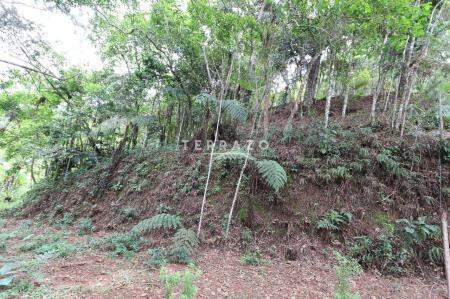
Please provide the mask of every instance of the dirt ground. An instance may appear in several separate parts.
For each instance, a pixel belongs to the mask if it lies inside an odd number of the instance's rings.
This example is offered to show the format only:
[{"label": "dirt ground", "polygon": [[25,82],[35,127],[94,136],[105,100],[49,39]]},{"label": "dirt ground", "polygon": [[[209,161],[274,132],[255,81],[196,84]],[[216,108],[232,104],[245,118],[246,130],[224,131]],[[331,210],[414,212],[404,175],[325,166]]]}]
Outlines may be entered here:
[{"label": "dirt ground", "polygon": [[[31,252],[24,252],[18,249],[31,239],[44,234],[56,234],[62,231],[42,225],[32,224],[24,227],[23,221],[11,220],[0,220],[0,236],[10,235],[5,242],[7,247],[0,255],[0,266],[6,261],[21,261],[25,268],[17,278],[28,282],[27,287],[15,287],[16,293],[9,291],[0,291],[0,298],[20,298],[31,297],[54,298],[164,298],[164,290],[159,278],[159,271],[151,268],[145,264],[146,252],[141,252],[131,259],[111,256],[107,253],[81,245],[87,243],[93,236],[78,236],[75,231],[67,230],[63,234],[63,239],[77,246],[77,250],[66,257],[53,257],[44,259]],[[321,254],[302,256],[297,261],[289,261],[266,258],[261,266],[245,266],[241,261],[241,253],[217,249],[202,249],[198,257],[196,265],[202,273],[196,284],[199,290],[196,298],[332,298],[336,281],[333,260]],[[445,288],[444,281],[436,275],[427,279],[415,277],[393,277],[381,276],[374,273],[365,272],[351,281],[354,292],[358,292],[362,298],[445,298]],[[167,265],[168,271],[177,271],[186,267],[181,265]]]}]

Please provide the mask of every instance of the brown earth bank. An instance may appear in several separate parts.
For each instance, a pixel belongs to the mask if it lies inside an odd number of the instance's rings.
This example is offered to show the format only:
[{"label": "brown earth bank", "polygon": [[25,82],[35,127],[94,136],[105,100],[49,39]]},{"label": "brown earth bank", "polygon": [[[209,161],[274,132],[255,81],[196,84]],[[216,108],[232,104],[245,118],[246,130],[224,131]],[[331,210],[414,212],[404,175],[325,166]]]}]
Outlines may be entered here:
[{"label": "brown earth bank", "polygon": [[[326,136],[317,115],[307,113],[294,119],[292,137],[287,139],[284,130],[289,110],[288,106],[274,108],[271,114],[270,152],[253,152],[255,159],[274,159],[286,170],[288,181],[278,193],[270,189],[254,167],[249,166],[237,202],[228,239],[223,236],[240,168],[238,163],[214,163],[206,201],[200,251],[196,257],[196,263],[203,273],[198,283],[200,288],[199,297],[316,298],[333,296],[335,277],[333,251],[338,250],[359,259],[366,272],[351,282],[363,297],[390,298],[434,298],[445,295],[440,277],[442,273],[441,244],[438,232],[439,210],[443,200],[450,200],[450,192],[441,192],[450,185],[450,163],[444,159],[439,169],[440,154],[438,141],[426,131],[400,139],[384,122],[372,127],[367,123],[371,97],[366,97],[351,103],[347,120],[341,120],[338,107],[332,115],[332,123]],[[128,231],[141,221],[162,213],[169,213],[181,218],[182,226],[194,230],[198,223],[209,156],[207,152],[181,152],[177,149],[162,147],[124,155],[104,186],[100,184],[109,170],[109,161],[105,160],[89,169],[70,173],[58,180],[38,184],[28,195],[25,205],[15,212],[16,216],[54,225],[70,219],[74,222],[87,218],[94,224],[96,236]],[[53,288],[65,283],[83,293],[83,284],[90,290],[99,284],[106,294],[136,294],[162,294],[157,271],[149,272],[141,256],[148,255],[141,250],[133,261],[108,257],[107,253],[92,251],[49,263],[44,269],[49,276],[62,280],[45,283]],[[260,252],[266,262],[257,267],[243,265],[240,260],[245,251]],[[167,247],[170,241],[170,233],[151,236],[145,249]],[[419,237],[406,245],[403,234],[412,226]],[[338,226],[327,228],[327,217],[341,217]],[[248,132],[243,128],[238,128],[240,138],[244,141]],[[385,276],[389,273],[396,273],[404,277]],[[124,276],[136,282],[124,283]],[[68,277],[64,271],[76,271]],[[95,274],[92,280],[84,272]],[[108,284],[113,284],[113,291],[108,291]],[[359,252],[351,252],[357,244]],[[423,238],[419,235],[425,231],[428,235]],[[442,172],[439,180],[438,169]]]},{"label": "brown earth bank", "polygon": [[[40,223],[24,226],[24,221],[9,219],[3,221],[0,230],[1,235],[10,234],[11,238],[6,241],[6,252],[1,253],[2,260],[15,260],[32,267],[17,276],[22,280],[27,281],[30,287],[14,294],[3,293],[8,298],[42,297],[47,298],[164,298],[164,289],[159,277],[159,270],[146,266],[144,251],[129,259],[114,257],[95,249],[78,250],[63,258],[59,257],[48,258],[44,262],[36,263],[40,256],[33,253],[24,253],[22,248],[30,239],[48,234],[64,233],[63,239],[78,246],[91,238],[105,235],[102,231],[88,237],[78,236],[73,229],[58,230]],[[264,256],[262,264],[258,266],[249,266],[242,263],[240,253],[234,250],[203,247],[196,258],[196,267],[202,271],[196,282],[198,289],[197,298],[332,298],[336,284],[335,265],[334,259],[330,255],[319,252],[307,252],[295,261],[287,261],[283,259]],[[350,280],[352,291],[359,293],[362,298],[445,298],[445,288],[444,281],[438,274],[421,277],[404,277],[382,276],[373,272],[366,271]],[[170,264],[166,268],[171,272],[180,271],[187,266]]]}]

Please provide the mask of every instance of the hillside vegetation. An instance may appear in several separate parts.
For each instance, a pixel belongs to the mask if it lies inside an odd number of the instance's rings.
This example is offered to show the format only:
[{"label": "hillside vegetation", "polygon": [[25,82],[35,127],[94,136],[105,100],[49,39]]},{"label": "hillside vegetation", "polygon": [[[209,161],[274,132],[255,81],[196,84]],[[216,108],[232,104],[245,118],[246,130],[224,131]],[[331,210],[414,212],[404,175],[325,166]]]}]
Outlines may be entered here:
[{"label": "hillside vegetation", "polygon": [[[80,8],[90,12],[90,37],[101,54],[104,66],[95,71],[68,65],[39,34],[39,28],[21,16],[13,4],[0,4],[0,15],[7,16],[0,24],[0,37],[24,63],[0,59],[8,68],[2,73],[0,87],[0,214],[6,227],[0,233],[0,267],[0,289],[8,296],[97,296],[100,291],[92,287],[77,291],[71,287],[54,288],[65,284],[53,275],[50,282],[30,276],[35,269],[48,273],[42,260],[49,258],[53,268],[60,272],[64,260],[88,258],[115,268],[128,267],[134,280],[118,288],[119,278],[107,276],[112,287],[99,296],[126,296],[127,292],[148,297],[247,296],[275,296],[277,282],[290,279],[301,286],[309,278],[300,273],[296,279],[287,274],[290,265],[297,265],[294,271],[312,271],[316,262],[324,279],[332,277],[334,288],[325,287],[319,282],[303,293],[299,288],[285,289],[279,296],[354,298],[371,295],[357,280],[364,276],[386,285],[393,276],[400,285],[411,275],[438,286],[433,296],[443,295],[444,251],[440,221],[450,199],[450,166],[448,56],[448,5],[447,1],[326,1],[155,1],[147,5],[142,1],[51,0],[37,3],[47,10],[75,17]],[[233,273],[239,269],[256,280],[263,279],[239,267],[256,267],[280,275],[252,291],[245,279],[233,281],[245,291],[218,286],[221,267]],[[422,297],[425,291],[414,284],[402,293],[373,293],[379,296]],[[152,291],[142,284],[148,271],[161,287]],[[221,264],[219,250],[234,261],[236,269]],[[81,265],[81,270],[96,279],[97,270]]]}]

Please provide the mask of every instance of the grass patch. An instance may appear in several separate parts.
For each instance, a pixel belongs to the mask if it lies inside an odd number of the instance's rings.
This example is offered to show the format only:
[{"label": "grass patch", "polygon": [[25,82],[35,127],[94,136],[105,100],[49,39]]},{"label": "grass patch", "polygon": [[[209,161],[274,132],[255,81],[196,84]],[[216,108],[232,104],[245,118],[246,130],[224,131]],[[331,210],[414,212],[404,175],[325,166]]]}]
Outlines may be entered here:
[{"label": "grass patch", "polygon": [[247,251],[246,253],[241,256],[241,261],[244,265],[257,266],[263,265],[264,261],[259,251]]},{"label": "grass patch", "polygon": [[65,240],[61,239],[61,235],[41,235],[26,240],[26,241],[19,246],[19,250],[25,252],[31,251],[39,255],[52,256],[61,257],[63,258],[77,251],[78,247],[72,244]]}]

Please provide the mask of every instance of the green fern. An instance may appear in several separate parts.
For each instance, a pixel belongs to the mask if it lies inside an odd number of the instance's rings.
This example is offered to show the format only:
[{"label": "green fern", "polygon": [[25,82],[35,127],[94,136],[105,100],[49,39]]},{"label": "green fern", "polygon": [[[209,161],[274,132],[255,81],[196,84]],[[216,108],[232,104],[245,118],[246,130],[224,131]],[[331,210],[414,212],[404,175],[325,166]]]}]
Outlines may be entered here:
[{"label": "green fern", "polygon": [[331,211],[320,219],[317,223],[317,228],[320,229],[331,231],[335,231],[339,230],[342,225],[346,223],[350,222],[353,216],[350,212],[338,212],[334,210],[331,210]]},{"label": "green fern", "polygon": [[210,104],[215,105],[217,101],[216,97],[212,95],[206,93],[202,93],[195,96],[195,101],[200,104],[203,105]]},{"label": "green fern", "polygon": [[344,179],[349,179],[352,177],[347,168],[343,166],[339,166],[335,168],[333,168],[328,171],[331,178],[332,179],[336,180],[339,179],[346,180]]},{"label": "green fern", "polygon": [[242,104],[235,100],[223,100],[222,105],[222,107],[227,114],[233,119],[243,123],[247,120],[248,114],[248,112],[246,108],[242,106]]},{"label": "green fern", "polygon": [[131,119],[131,122],[136,125],[141,126],[145,126],[150,124],[156,121],[156,119],[154,116],[150,115],[139,115],[141,116],[136,116]]},{"label": "green fern", "polygon": [[385,170],[397,177],[406,177],[409,175],[408,174],[407,170],[402,167],[399,163],[392,158],[391,158],[389,150],[386,150],[381,153],[377,155],[377,161],[382,165]]},{"label": "green fern", "polygon": [[273,160],[261,160],[255,162],[259,173],[269,186],[277,192],[284,186],[287,181],[287,176],[285,171],[280,164]]},{"label": "green fern", "polygon": [[233,161],[237,160],[240,161],[246,159],[244,158],[248,158],[250,160],[255,160],[255,158],[245,152],[241,150],[232,150],[225,152],[216,154],[215,159],[218,161]]},{"label": "green fern", "polygon": [[110,133],[115,130],[121,128],[126,125],[127,121],[127,119],[126,118],[121,116],[116,115],[104,121],[93,130],[93,135],[96,135],[100,133]]},{"label": "green fern", "polygon": [[13,263],[7,263],[0,267],[0,288],[5,288],[10,287],[14,279],[16,273],[17,267],[18,266]]},{"label": "green fern", "polygon": [[442,263],[443,259],[443,250],[441,247],[433,246],[427,251],[428,258],[433,264],[438,265]]},{"label": "green fern", "polygon": [[358,155],[363,158],[365,158],[369,157],[370,153],[369,154],[369,149],[365,147],[361,147],[358,151]]},{"label": "green fern", "polygon": [[247,157],[256,167],[259,174],[267,184],[271,188],[277,192],[284,186],[287,181],[287,175],[283,167],[277,162],[273,160],[264,159],[262,160],[258,160],[252,156],[241,150],[233,150],[217,154],[216,159],[220,161],[221,160],[235,161],[233,160],[243,161]]},{"label": "green fern", "polygon": [[199,246],[199,241],[197,237],[195,232],[189,229],[184,228],[180,228],[175,234],[173,238],[173,242],[170,248],[169,253],[172,261],[177,262],[184,263],[188,263],[191,261],[191,257],[195,250]]},{"label": "green fern", "polygon": [[159,214],[147,219],[143,220],[133,227],[132,232],[136,234],[145,234],[153,230],[162,229],[175,229],[181,226],[181,217],[179,216],[168,214],[162,213],[164,214]]},{"label": "green fern", "polygon": [[[241,103],[236,100],[222,100],[222,110],[233,119],[242,122],[246,122],[248,115],[248,111]],[[195,96],[196,102],[202,105],[206,105],[207,104],[212,106],[217,107],[219,103],[215,96],[204,93]]]},{"label": "green fern", "polygon": [[175,88],[170,86],[166,86],[163,90],[164,93],[171,95],[176,98],[181,98],[184,94],[184,92],[179,88]]}]

